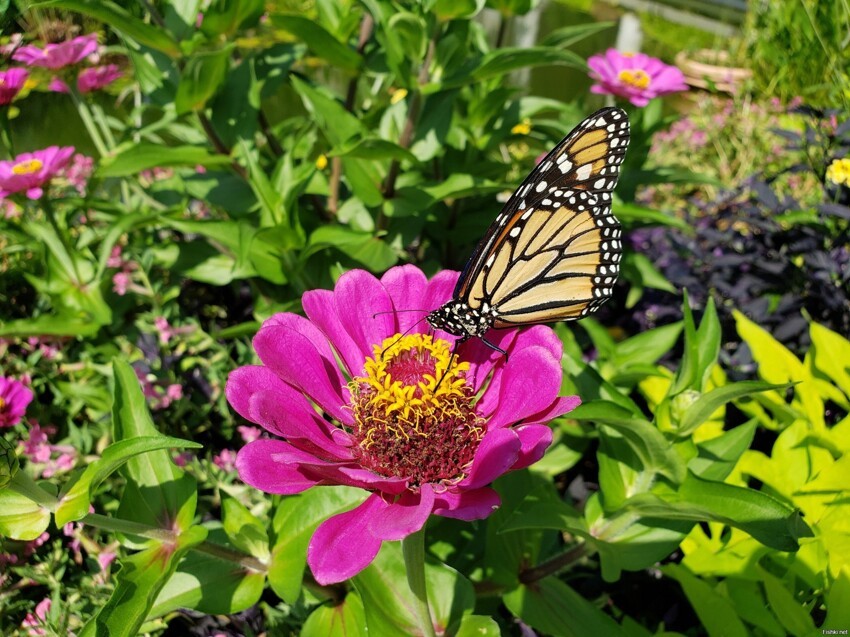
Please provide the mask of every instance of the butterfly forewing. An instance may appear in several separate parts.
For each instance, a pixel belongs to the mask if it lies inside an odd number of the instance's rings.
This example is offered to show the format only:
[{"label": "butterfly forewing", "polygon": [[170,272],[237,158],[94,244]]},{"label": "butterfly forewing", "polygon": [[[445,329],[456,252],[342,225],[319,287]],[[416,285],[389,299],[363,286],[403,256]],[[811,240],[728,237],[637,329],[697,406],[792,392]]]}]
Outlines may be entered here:
[{"label": "butterfly forewing", "polygon": [[607,107],[588,117],[545,157],[512,196],[488,230],[460,278],[455,291],[455,299],[464,302],[473,310],[493,308],[498,316],[495,327],[579,318],[593,310],[610,296],[619,268],[621,249],[619,224],[611,212],[611,192],[616,184],[629,139],[629,126],[625,111]]}]

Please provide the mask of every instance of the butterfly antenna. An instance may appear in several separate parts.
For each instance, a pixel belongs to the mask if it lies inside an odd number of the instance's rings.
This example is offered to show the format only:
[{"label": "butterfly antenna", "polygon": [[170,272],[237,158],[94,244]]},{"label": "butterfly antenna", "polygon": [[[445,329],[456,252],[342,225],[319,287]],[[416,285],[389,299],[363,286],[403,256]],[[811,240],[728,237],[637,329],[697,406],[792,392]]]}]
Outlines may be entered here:
[{"label": "butterfly antenna", "polygon": [[[418,320],[414,323],[406,330],[396,339],[381,351],[381,359],[383,359],[384,354],[388,349],[392,347],[408,334],[417,326],[424,320],[428,317],[424,316]],[[415,311],[414,309],[410,311]]]}]

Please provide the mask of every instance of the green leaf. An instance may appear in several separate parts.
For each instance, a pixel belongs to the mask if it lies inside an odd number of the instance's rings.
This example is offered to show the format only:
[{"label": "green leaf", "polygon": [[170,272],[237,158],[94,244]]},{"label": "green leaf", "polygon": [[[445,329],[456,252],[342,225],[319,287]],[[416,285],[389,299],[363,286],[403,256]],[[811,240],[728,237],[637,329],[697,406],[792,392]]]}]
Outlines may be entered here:
[{"label": "green leaf", "polygon": [[741,381],[720,387],[703,394],[686,409],[676,429],[676,433],[681,436],[688,436],[698,427],[708,420],[715,411],[727,403],[740,398],[765,391],[787,388],[789,385],[777,385],[760,381]]},{"label": "green leaf", "polygon": [[583,39],[587,38],[605,30],[612,29],[618,24],[615,22],[587,22],[589,23],[571,25],[557,29],[549,33],[540,44],[547,47],[560,47],[565,48]]},{"label": "green leaf", "polygon": [[618,368],[627,367],[634,364],[642,363],[646,364],[655,362],[673,348],[678,339],[682,329],[682,322],[677,322],[672,324],[662,326],[636,335],[616,344],[610,362]]},{"label": "green leaf", "polygon": [[456,631],[453,633],[454,637],[500,637],[501,633],[498,623],[491,617],[479,615],[464,615]]},{"label": "green leaf", "polygon": [[756,420],[752,420],[725,432],[720,436],[708,440],[697,445],[698,455],[690,460],[688,467],[695,475],[707,480],[722,481],[731,473],[740,457],[749,447],[754,437],[757,425]]},{"label": "green leaf", "polygon": [[119,5],[107,0],[49,0],[39,3],[39,8],[56,7],[90,16],[107,25],[112,29],[139,43],[165,53],[172,57],[178,57],[181,52],[179,47],[166,31],[135,17]]},{"label": "green leaf", "polygon": [[502,533],[524,529],[548,529],[565,530],[585,536],[588,532],[583,516],[572,506],[561,499],[551,482],[547,481],[528,493],[498,528],[498,532]]},{"label": "green leaf", "polygon": [[503,596],[503,601],[511,613],[536,630],[544,633],[561,637],[585,637],[589,635],[603,635],[612,637],[624,634],[619,625],[562,581],[552,576],[536,582],[533,586],[520,586]]},{"label": "green leaf", "polygon": [[244,506],[232,497],[225,497],[222,501],[223,524],[225,532],[232,543],[239,549],[262,560],[267,560],[270,554],[268,533],[263,523]]},{"label": "green leaf", "polygon": [[[367,568],[353,578],[352,582],[363,602],[369,634],[378,635],[414,635],[420,632],[415,600],[406,580],[406,570],[400,542],[384,542],[379,554]],[[474,607],[475,596],[471,583],[455,570],[443,564],[431,562],[426,554],[425,575],[429,602],[435,625],[448,626],[459,620],[463,614]]]},{"label": "green leaf", "polygon": [[[233,614],[248,609],[260,600],[264,587],[265,575],[240,566],[232,561],[221,559],[199,551],[190,551],[179,563],[176,570],[160,591],[148,615],[148,619],[161,616],[181,608],[188,608],[205,614]],[[226,539],[221,529],[211,529],[207,541],[222,545]]]},{"label": "green leaf", "polygon": [[199,111],[204,108],[208,100],[214,96],[224,82],[229,66],[232,46],[228,46],[220,50],[196,52],[188,61],[181,73],[174,104],[176,113],[180,115],[193,111]]},{"label": "green leaf", "polygon": [[5,322],[0,322],[0,336],[7,337],[52,336],[80,336],[87,337],[95,335],[99,330],[101,326],[90,321],[82,320],[79,316],[60,315],[42,316],[30,319],[21,319]]},{"label": "green leaf", "polygon": [[303,575],[306,564],[306,553],[310,538],[320,523],[331,516],[353,509],[363,501],[367,494],[361,489],[337,486],[311,489],[301,494],[290,496],[282,500],[275,513],[273,524],[275,538],[268,575],[270,585],[276,594],[287,603],[295,604],[300,595]]},{"label": "green leaf", "polygon": [[285,30],[303,41],[309,48],[314,55],[326,60],[334,67],[353,72],[359,69],[363,61],[361,56],[355,51],[339,41],[318,22],[309,18],[288,14],[287,15],[271,13],[271,24]]},{"label": "green leaf", "polygon": [[351,143],[342,144],[344,145],[328,153],[329,157],[339,156],[343,156],[375,160],[382,160],[395,159],[407,161],[414,163],[418,162],[416,156],[408,150],[392,142],[383,139],[367,138]]},{"label": "green leaf", "polygon": [[458,19],[468,19],[473,17],[483,9],[485,4],[485,0],[434,0],[433,10],[440,21],[448,21]]},{"label": "green leaf", "polygon": [[646,287],[660,290],[672,293],[677,293],[676,289],[656,267],[650,259],[644,255],[633,251],[626,251],[621,265],[623,276],[636,284],[639,284],[641,288]]},{"label": "green leaf", "polygon": [[78,637],[99,637],[106,634],[112,637],[135,636],[147,617],[157,596],[174,572],[180,560],[188,550],[204,541],[207,536],[207,531],[204,527],[193,526],[177,536],[173,543],[156,545],[121,560],[121,569],[116,578],[115,590],[104,606],[88,621],[80,632]]},{"label": "green leaf", "polygon": [[301,96],[305,106],[315,119],[317,125],[333,147],[341,146],[350,139],[365,131],[359,119],[351,113],[332,95],[325,89],[314,86],[293,75],[291,79],[294,90]]},{"label": "green leaf", "polygon": [[484,56],[477,67],[471,72],[471,79],[478,81],[503,75],[522,68],[550,65],[566,65],[585,72],[587,68],[585,60],[574,52],[539,46],[526,48],[502,48],[492,51]]},{"label": "green leaf", "polygon": [[850,342],[839,334],[813,321],[810,325],[810,332],[812,344],[810,351],[812,363],[815,369],[840,388],[846,396],[850,397]]},{"label": "green leaf", "polygon": [[398,258],[393,249],[381,239],[373,237],[371,233],[365,233],[357,232],[341,226],[329,226],[325,225],[316,229],[311,236],[308,247],[302,257],[309,255],[329,247],[336,248],[373,272],[379,273],[384,271],[396,263]]},{"label": "green leaf", "polygon": [[336,603],[321,605],[312,612],[306,620],[299,633],[300,637],[366,637],[370,634],[367,629],[364,608],[359,596],[356,592],[352,591],[346,595],[344,600]]},{"label": "green leaf", "polygon": [[472,196],[480,196],[500,192],[505,189],[500,185],[485,179],[462,173],[454,173],[438,184],[422,188],[433,200],[440,201],[448,199],[455,199]]},{"label": "green leaf", "polygon": [[696,335],[697,339],[697,350],[699,363],[697,372],[697,376],[701,379],[701,388],[705,387],[714,366],[717,362],[720,350],[722,337],[721,326],[717,314],[713,297],[710,296],[707,303]]},{"label": "green leaf", "polygon": [[730,600],[719,593],[707,583],[691,574],[685,567],[675,564],[668,564],[660,567],[663,573],[678,581],[706,631],[712,637],[747,637],[749,634],[744,624],[738,617]]},{"label": "green leaf", "polygon": [[200,28],[202,32],[210,36],[230,36],[240,29],[255,25],[264,12],[264,0],[215,0],[203,11],[203,20]]},{"label": "green leaf", "polygon": [[176,448],[180,449],[191,448],[202,448],[201,444],[180,439],[162,436],[144,436],[116,442],[106,448],[99,459],[88,465],[76,481],[60,496],[58,505],[55,511],[56,525],[63,526],[69,522],[81,519],[88,513],[94,491],[104,479],[113,473],[132,457],[155,450]]},{"label": "green leaf", "polygon": [[[195,479],[175,465],[167,451],[159,450],[130,458],[122,468],[127,484],[121,499],[118,516],[134,521],[170,530],[191,528],[197,501],[197,487]],[[138,378],[130,365],[120,358],[114,358],[113,363],[114,390],[112,411],[113,425],[113,437],[116,442],[142,437],[160,436],[150,416]]]},{"label": "green leaf", "polygon": [[142,171],[156,167],[179,166],[192,166],[201,165],[211,167],[229,165],[232,160],[227,156],[210,153],[206,148],[195,146],[167,146],[145,142],[124,146],[118,152],[103,159],[97,169],[96,176],[101,178],[112,177],[121,177],[137,174]]},{"label": "green leaf", "polygon": [[763,583],[769,607],[773,609],[774,613],[789,635],[807,635],[814,631],[815,625],[808,609],[797,599],[796,590],[792,592],[784,585],[783,581],[762,567],[757,567],[757,572]]},{"label": "green leaf", "polygon": [[0,536],[22,541],[29,541],[37,538],[48,528],[52,514],[49,509],[41,505],[22,494],[7,487],[0,490]]},{"label": "green leaf", "polygon": [[802,537],[811,537],[811,531],[795,509],[765,493],[723,483],[704,480],[690,472],[676,491],[661,491],[660,486],[654,494],[645,493],[634,496],[626,502],[628,509],[646,516],[656,516],[664,518],[697,521],[716,521],[741,529],[766,546],[779,551],[795,551],[799,548],[798,539]]}]

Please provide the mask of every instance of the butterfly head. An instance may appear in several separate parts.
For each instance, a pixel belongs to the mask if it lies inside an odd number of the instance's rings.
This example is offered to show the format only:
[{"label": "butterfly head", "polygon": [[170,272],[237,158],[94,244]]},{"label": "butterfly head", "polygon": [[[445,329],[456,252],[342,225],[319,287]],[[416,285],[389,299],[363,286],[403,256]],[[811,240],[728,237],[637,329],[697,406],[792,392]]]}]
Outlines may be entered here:
[{"label": "butterfly head", "polygon": [[442,330],[465,340],[472,337],[481,337],[491,328],[498,316],[495,309],[484,304],[480,309],[473,309],[465,301],[451,300],[436,310],[432,311],[426,318],[428,322],[433,328]]}]

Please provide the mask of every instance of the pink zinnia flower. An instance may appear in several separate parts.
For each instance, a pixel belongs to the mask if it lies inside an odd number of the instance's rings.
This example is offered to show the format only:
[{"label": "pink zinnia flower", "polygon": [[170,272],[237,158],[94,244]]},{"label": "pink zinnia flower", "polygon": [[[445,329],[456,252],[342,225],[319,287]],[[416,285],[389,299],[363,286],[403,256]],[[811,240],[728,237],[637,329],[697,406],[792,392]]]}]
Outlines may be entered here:
[{"label": "pink zinnia flower", "polygon": [[[229,376],[225,394],[237,412],[277,437],[254,440],[239,451],[236,464],[241,480],[271,494],[295,494],[317,485],[357,486],[371,493],[359,507],[322,522],[311,539],[307,560],[318,583],[336,583],[356,575],[372,561],[384,540],[399,540],[421,529],[431,514],[466,520],[486,519],[500,503],[499,495],[488,484],[506,472],[528,466],[541,458],[553,435],[545,423],[579,405],[578,397],[560,397],[562,344],[551,329],[539,325],[525,330],[495,330],[487,337],[509,353],[509,359],[475,340],[462,344],[453,358],[451,336],[439,330],[432,337],[421,318],[450,298],[459,274],[445,270],[429,282],[421,271],[410,265],[391,269],[379,280],[363,270],[350,271],[341,277],[333,291],[317,290],[305,293],[301,301],[308,318],[284,312],[265,321],[252,343],[263,365],[240,367]],[[396,312],[413,308],[424,310],[422,315]]]},{"label": "pink zinnia flower", "polygon": [[16,424],[20,421],[33,397],[33,392],[17,380],[9,378],[0,377],[0,427],[10,427]]},{"label": "pink zinnia flower", "polygon": [[74,147],[65,147],[51,146],[45,149],[19,155],[14,160],[0,161],[0,199],[12,194],[24,191],[29,199],[37,199],[42,196],[44,186],[65,167],[74,152]]},{"label": "pink zinnia flower", "polygon": [[22,46],[13,55],[13,59],[24,63],[30,66],[44,67],[52,69],[56,69],[75,64],[97,51],[97,35],[93,33],[77,37],[71,40],[59,43],[48,43],[43,49],[33,45]]},{"label": "pink zinnia flower", "polygon": [[31,637],[41,637],[47,635],[47,630],[45,629],[47,616],[50,611],[52,602],[49,597],[42,600],[35,608],[35,613],[28,613],[20,626],[26,629],[26,634]]},{"label": "pink zinnia flower", "polygon": [[0,71],[0,106],[10,104],[24,85],[29,75],[27,70],[20,68],[12,68],[5,71]]},{"label": "pink zinnia flower", "polygon": [[675,92],[687,90],[683,73],[676,67],[665,64],[660,60],[641,53],[623,53],[612,48],[604,54],[595,55],[588,59],[588,65],[591,70],[590,77],[597,82],[590,89],[592,93],[614,95],[627,99],[636,106],[643,107],[653,98]]},{"label": "pink zinnia flower", "polygon": [[123,74],[117,65],[113,64],[106,65],[87,68],[81,71],[77,79],[77,85],[80,93],[86,93],[101,89],[110,84],[122,76]]}]

